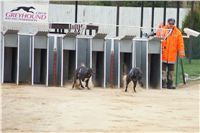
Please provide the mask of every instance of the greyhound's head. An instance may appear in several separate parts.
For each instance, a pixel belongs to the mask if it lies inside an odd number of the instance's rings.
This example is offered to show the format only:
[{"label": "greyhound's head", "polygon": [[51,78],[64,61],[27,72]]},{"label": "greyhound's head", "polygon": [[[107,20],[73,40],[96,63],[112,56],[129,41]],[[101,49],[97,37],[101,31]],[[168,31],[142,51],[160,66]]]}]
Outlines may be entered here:
[{"label": "greyhound's head", "polygon": [[31,9],[35,9],[35,7],[31,6],[32,7],[28,7]]},{"label": "greyhound's head", "polygon": [[93,76],[95,73],[92,68],[88,68],[88,75]]}]

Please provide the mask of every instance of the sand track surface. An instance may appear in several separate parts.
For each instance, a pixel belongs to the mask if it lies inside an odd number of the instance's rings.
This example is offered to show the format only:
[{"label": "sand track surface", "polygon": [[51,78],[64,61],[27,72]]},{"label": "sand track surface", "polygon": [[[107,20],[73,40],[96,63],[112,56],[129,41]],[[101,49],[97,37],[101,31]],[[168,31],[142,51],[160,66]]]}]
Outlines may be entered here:
[{"label": "sand track surface", "polygon": [[2,132],[6,133],[10,132],[15,133],[19,132],[28,133],[34,132],[35,133],[42,133],[53,132],[51,133],[70,132],[111,132],[115,133],[122,132],[171,132],[183,132],[194,133],[199,132],[199,110],[200,82],[195,82],[179,88],[175,90],[169,90],[165,89],[161,90],[155,89],[151,89],[147,90],[137,87],[137,93],[133,93],[131,87],[128,93],[126,93],[121,89],[112,89],[94,88],[91,90],[72,90],[71,86],[59,87],[47,87],[40,85],[31,86],[29,85],[21,85],[17,86],[13,84],[5,84],[1,85],[2,115]]}]

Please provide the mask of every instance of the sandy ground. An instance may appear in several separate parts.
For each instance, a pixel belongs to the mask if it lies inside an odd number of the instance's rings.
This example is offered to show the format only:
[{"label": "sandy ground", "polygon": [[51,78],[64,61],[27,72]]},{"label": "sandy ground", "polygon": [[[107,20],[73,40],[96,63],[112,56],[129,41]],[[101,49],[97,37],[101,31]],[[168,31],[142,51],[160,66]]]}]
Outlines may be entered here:
[{"label": "sandy ground", "polygon": [[37,133],[56,132],[114,132],[112,133],[122,132],[186,132],[190,133],[199,132],[199,110],[200,82],[196,82],[174,90],[165,90],[167,89],[160,90],[150,89],[148,90],[137,88],[137,93],[133,93],[130,88],[128,93],[126,93],[121,89],[110,89],[94,88],[91,90],[71,90],[71,86],[61,87],[54,87],[34,86],[22,85],[18,86],[10,84],[1,85],[2,95],[2,127],[3,133],[10,132],[16,133],[19,132],[27,133],[32,132]]}]

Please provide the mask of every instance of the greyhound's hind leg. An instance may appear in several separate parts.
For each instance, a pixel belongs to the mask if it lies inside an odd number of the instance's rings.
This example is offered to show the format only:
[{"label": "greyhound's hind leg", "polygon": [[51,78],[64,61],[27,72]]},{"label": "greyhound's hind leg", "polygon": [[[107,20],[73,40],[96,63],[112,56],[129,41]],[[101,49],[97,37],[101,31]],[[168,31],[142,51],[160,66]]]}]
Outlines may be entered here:
[{"label": "greyhound's hind leg", "polygon": [[137,85],[137,81],[133,81],[134,84],[133,87],[134,92],[136,93],[136,90],[135,89]]}]

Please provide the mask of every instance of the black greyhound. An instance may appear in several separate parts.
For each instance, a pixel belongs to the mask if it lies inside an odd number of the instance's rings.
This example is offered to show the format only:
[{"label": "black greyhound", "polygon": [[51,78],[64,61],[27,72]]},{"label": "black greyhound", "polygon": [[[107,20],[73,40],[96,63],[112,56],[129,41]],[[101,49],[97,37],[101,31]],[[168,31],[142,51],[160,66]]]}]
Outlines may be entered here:
[{"label": "black greyhound", "polygon": [[133,86],[134,92],[136,92],[135,87],[136,89],[137,83],[138,81],[140,85],[143,86],[143,84],[141,80],[142,80],[142,77],[143,73],[142,72],[139,68],[135,67],[137,68],[133,68],[131,69],[126,77],[126,87],[125,92],[127,92],[128,84],[132,81],[134,85]]},{"label": "black greyhound", "polygon": [[19,11],[21,9],[27,12],[33,13],[34,12],[29,10],[31,9],[35,9],[35,8],[31,6],[32,7],[19,6],[21,7],[17,7],[16,9],[11,10],[11,12],[15,11]]},{"label": "black greyhound", "polygon": [[85,87],[87,87],[89,90],[90,88],[89,89],[88,84],[90,78],[94,73],[92,69],[90,68],[86,68],[85,66],[81,66],[77,69],[76,69],[74,77],[74,80],[72,88],[74,88],[75,84],[76,84],[76,80],[79,80],[80,84],[81,87],[84,88],[84,86],[83,86],[81,81],[86,82],[86,86]]}]

